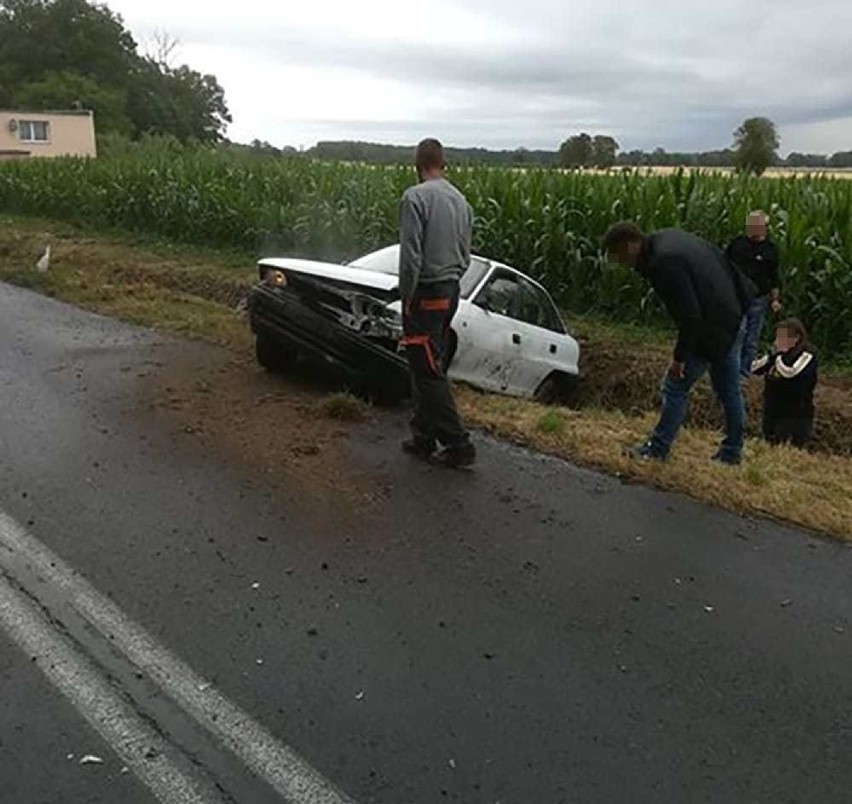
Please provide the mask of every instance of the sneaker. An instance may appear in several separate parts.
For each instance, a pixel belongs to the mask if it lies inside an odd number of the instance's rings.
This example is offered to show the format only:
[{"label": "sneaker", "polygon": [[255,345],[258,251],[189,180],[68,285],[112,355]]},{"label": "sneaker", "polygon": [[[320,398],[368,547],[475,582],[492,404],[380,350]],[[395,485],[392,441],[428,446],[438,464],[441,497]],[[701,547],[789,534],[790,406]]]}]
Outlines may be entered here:
[{"label": "sneaker", "polygon": [[413,438],[403,442],[401,446],[403,451],[407,454],[424,460],[429,458],[436,451],[436,445],[434,441],[429,441],[418,438]]},{"label": "sneaker", "polygon": [[443,449],[432,459],[434,463],[449,468],[464,468],[472,466],[476,461],[477,454],[474,446],[471,442],[458,447],[448,447]]},{"label": "sneaker", "polygon": [[626,457],[628,457],[634,460],[664,462],[666,458],[654,452],[652,448],[651,442],[644,442],[630,446],[623,447],[622,454]]},{"label": "sneaker", "polygon": [[720,449],[712,456],[711,460],[714,462],[730,466],[737,466],[741,464],[742,460],[741,456],[733,457],[724,453]]}]

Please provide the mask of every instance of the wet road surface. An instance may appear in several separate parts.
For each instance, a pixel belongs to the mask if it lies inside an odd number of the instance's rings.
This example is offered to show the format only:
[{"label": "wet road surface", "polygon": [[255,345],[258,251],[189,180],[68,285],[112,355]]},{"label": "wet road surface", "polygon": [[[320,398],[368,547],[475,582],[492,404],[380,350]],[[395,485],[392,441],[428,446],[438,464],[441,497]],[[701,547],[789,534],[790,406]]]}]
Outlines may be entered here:
[{"label": "wet road surface", "polygon": [[[397,454],[406,419],[401,411],[374,411],[365,423],[341,425],[311,417],[312,391],[259,373],[202,344],[176,342],[0,284],[0,802],[349,801],[385,804],[732,801],[847,801],[852,783],[852,549],[783,526],[742,519],[676,496],[636,487],[480,437],[481,463],[474,473],[440,472]],[[87,754],[104,762],[80,765]]]}]

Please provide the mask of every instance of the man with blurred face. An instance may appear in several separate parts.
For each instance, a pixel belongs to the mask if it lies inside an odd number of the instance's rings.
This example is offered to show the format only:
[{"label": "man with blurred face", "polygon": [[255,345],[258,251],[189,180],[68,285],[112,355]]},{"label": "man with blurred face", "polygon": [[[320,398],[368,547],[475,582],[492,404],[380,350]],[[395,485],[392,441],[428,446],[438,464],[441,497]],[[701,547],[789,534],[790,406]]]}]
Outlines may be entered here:
[{"label": "man with blurred face", "polygon": [[[460,294],[459,283],[471,260],[472,211],[463,194],[444,178],[445,162],[443,148],[437,140],[427,139],[418,144],[415,160],[419,184],[405,191],[400,208],[400,242],[399,287],[403,305],[404,345],[411,373],[414,413],[411,422],[412,438],[403,444],[403,450],[416,457],[430,459],[449,467],[464,467],[475,463],[476,453],[468,432],[461,423],[446,373],[451,321],[458,307]],[[439,444],[444,448],[435,455]]]},{"label": "man with blurred face", "polygon": [[779,259],[778,249],[768,236],[768,216],[761,210],[756,210],[748,214],[746,225],[746,233],[735,238],[727,248],[726,254],[756,286],[758,293],[746,313],[746,325],[741,354],[741,377],[749,378],[768,309],[777,314],[782,308],[780,296]]},{"label": "man with blurred face", "polygon": [[621,222],[610,227],[604,238],[604,247],[610,261],[631,267],[651,284],[677,326],[678,334],[670,366],[662,386],[663,404],[658,424],[647,440],[624,450],[630,457],[642,460],[666,460],[685,416],[690,391],[696,382],[709,370],[713,389],[725,412],[725,437],[712,460],[731,465],[740,464],[745,432],[745,412],[739,374],[744,312],[753,295],[753,289],[719,249],[701,238],[678,229],[664,229],[646,236],[634,222]]}]

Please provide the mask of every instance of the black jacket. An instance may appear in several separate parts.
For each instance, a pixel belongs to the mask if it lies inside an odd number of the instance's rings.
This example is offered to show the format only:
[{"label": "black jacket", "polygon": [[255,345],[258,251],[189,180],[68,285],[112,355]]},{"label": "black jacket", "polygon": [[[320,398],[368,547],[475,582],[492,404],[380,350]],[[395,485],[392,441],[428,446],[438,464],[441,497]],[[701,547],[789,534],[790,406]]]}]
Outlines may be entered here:
[{"label": "black jacket", "polygon": [[780,419],[814,419],[814,392],[818,377],[818,359],[812,351],[798,347],[783,354],[772,354],[759,359],[753,364],[752,373],[765,376],[764,395],[764,419],[775,422]]},{"label": "black jacket", "polygon": [[726,251],[727,256],[755,283],[760,296],[768,295],[773,289],[780,287],[779,254],[776,245],[768,239],[758,242],[752,240],[745,235],[740,235],[731,242]]},{"label": "black jacket", "polygon": [[738,334],[745,311],[754,295],[754,289],[719,248],[696,236],[678,229],[664,229],[647,236],[636,269],[647,278],[661,299],[678,328],[678,337],[674,352],[675,359],[681,361],[690,353],[711,361],[723,357],[731,348]]}]

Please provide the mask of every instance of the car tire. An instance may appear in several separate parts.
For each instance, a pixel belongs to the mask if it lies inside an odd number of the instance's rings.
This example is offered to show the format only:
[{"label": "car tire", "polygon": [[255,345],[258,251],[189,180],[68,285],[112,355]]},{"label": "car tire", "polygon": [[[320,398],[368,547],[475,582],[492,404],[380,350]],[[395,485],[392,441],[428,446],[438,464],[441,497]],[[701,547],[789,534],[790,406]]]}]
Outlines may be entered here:
[{"label": "car tire", "polygon": [[257,362],[268,371],[275,373],[284,373],[294,364],[298,356],[297,352],[267,337],[258,334],[255,345],[255,351]]},{"label": "car tire", "polygon": [[545,378],[536,390],[533,399],[540,404],[549,405],[560,403],[570,404],[573,390],[576,386],[577,377],[559,372],[553,372]]}]

